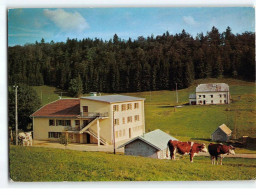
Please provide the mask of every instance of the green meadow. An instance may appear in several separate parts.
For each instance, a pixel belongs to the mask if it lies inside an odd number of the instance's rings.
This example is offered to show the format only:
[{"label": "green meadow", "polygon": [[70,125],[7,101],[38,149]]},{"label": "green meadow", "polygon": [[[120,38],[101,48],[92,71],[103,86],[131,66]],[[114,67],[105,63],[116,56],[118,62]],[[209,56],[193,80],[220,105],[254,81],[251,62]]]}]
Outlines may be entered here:
[{"label": "green meadow", "polygon": [[86,152],[58,149],[15,146],[10,146],[10,178],[14,181],[24,181],[28,182],[33,181],[190,181],[194,180],[198,181],[213,180],[251,180],[255,179],[256,173],[256,159],[224,158],[223,165],[211,165],[211,160],[207,157],[195,157],[193,163],[190,163],[188,155],[176,161],[154,159],[143,157],[127,156],[120,154],[113,154],[97,152]]},{"label": "green meadow", "polygon": [[[160,129],[166,132],[182,141],[193,140],[200,142],[209,143],[211,134],[215,131],[218,126],[224,123],[233,131],[234,138],[238,138],[245,136],[256,137],[256,93],[255,83],[232,79],[221,79],[205,79],[196,80],[189,88],[178,90],[178,104],[176,102],[176,91],[152,91],[132,93],[126,93],[122,94],[146,98],[145,99],[145,115],[146,131],[148,132],[156,129]],[[227,83],[230,87],[230,91],[232,103],[228,105],[209,105],[205,106],[197,105],[188,105],[188,98],[190,93],[194,93],[197,85],[201,83],[215,83]],[[68,97],[67,93],[54,87],[44,86],[40,86],[38,87],[34,87],[42,99],[42,105],[43,105],[58,99],[62,91],[62,97],[64,98]],[[256,144],[251,144],[245,149],[237,149],[237,153],[256,153]],[[176,108],[174,107],[178,105],[183,106]]]}]

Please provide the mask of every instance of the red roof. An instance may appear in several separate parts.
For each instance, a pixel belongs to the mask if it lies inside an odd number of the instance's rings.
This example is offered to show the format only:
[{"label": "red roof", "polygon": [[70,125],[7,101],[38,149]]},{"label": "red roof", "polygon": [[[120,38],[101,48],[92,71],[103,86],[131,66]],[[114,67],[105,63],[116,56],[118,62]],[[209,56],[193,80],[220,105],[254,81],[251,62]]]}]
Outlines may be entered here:
[{"label": "red roof", "polygon": [[44,106],[31,115],[33,117],[75,117],[80,114],[80,99],[60,99],[56,101],[55,101]]}]

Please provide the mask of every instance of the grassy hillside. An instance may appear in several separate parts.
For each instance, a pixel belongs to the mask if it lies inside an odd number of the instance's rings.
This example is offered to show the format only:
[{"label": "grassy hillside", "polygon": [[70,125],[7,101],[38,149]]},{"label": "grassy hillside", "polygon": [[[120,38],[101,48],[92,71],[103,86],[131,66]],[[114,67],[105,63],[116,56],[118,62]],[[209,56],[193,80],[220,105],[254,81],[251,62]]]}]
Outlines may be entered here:
[{"label": "grassy hillside", "polygon": [[[126,93],[123,95],[128,95],[146,98],[145,105],[146,132],[156,129],[160,129],[176,137],[181,140],[193,140],[202,141],[207,143],[211,135],[216,129],[220,125],[224,123],[232,130],[234,135],[238,138],[244,135],[247,135],[252,137],[256,137],[256,92],[255,83],[242,81],[233,79],[208,79],[204,80],[196,80],[190,88],[179,90],[178,89],[179,105],[185,105],[180,108],[173,108],[176,104],[176,95],[175,91],[159,91],[130,93]],[[233,99],[233,103],[226,105],[191,106],[187,105],[188,101],[188,97],[190,93],[194,93],[197,85],[201,83],[211,83],[214,82],[223,82],[229,84],[230,88],[231,98]],[[35,87],[39,95],[42,94],[43,105],[57,99],[61,92],[55,88],[46,86],[42,86],[40,87]],[[240,150],[247,153],[256,152],[256,146],[250,146],[247,151]]]},{"label": "grassy hillside", "polygon": [[175,136],[197,139],[208,139],[213,131],[220,125],[224,123],[233,130],[236,128],[236,138],[245,135],[256,137],[256,97],[255,84],[251,82],[248,82],[231,79],[208,79],[206,80],[198,80],[189,88],[178,91],[179,105],[188,104],[188,97],[190,93],[194,93],[196,85],[200,83],[223,82],[229,84],[230,88],[231,96],[234,101],[228,105],[224,105],[192,106],[186,105],[181,108],[174,108],[176,101],[175,91],[158,91],[134,93],[128,93],[131,95],[146,98],[145,106],[146,126],[147,131],[159,128]]},{"label": "grassy hillside", "polygon": [[194,157],[194,163],[189,162],[188,156],[176,161],[166,160],[160,160],[141,157],[118,155],[96,152],[84,152],[67,150],[29,147],[11,146],[10,149],[10,176],[12,180],[17,181],[172,181],[211,180],[250,180],[255,179],[256,173],[256,159],[225,158],[222,166],[211,165],[211,160],[207,157]]}]

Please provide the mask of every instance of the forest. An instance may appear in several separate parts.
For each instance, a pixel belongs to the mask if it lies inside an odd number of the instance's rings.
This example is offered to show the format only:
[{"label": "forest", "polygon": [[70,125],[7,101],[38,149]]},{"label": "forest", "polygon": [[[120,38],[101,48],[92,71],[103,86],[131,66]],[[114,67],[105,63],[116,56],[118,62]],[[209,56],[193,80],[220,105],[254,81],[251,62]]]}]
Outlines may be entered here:
[{"label": "forest", "polygon": [[120,92],[134,92],[154,90],[174,90],[177,83],[179,89],[186,88],[191,84],[194,79],[229,77],[251,81],[255,79],[255,35],[251,32],[245,32],[241,34],[233,34],[231,28],[227,27],[225,31],[221,33],[216,27],[212,27],[212,29],[205,34],[199,32],[195,38],[184,30],[180,34],[171,35],[168,31],[161,35],[154,37],[154,35],[146,37],[141,36],[136,39],[121,40],[116,34],[108,41],[97,38],[93,39],[87,38],[80,40],[67,38],[66,42],[56,42],[52,41],[48,43],[43,39],[39,42],[18,46],[8,47],[8,79],[9,85],[23,83],[31,86],[48,85],[57,87],[66,90],[76,86],[80,86],[83,94],[91,91],[111,93]]}]

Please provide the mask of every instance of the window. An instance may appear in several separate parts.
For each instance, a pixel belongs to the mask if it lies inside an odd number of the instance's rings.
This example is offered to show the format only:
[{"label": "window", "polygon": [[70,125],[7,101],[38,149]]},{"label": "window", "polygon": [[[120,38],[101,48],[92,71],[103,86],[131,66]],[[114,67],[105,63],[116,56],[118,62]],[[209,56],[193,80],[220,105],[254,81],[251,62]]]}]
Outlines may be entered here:
[{"label": "window", "polygon": [[135,115],[134,118],[135,121],[139,121],[139,115]]},{"label": "window", "polygon": [[115,132],[115,137],[118,138],[118,131]]},{"label": "window", "polygon": [[202,101],[200,99],[199,104],[202,104]]},{"label": "window", "polygon": [[203,98],[205,98],[205,95],[203,95]]},{"label": "window", "polygon": [[123,119],[123,124],[125,124],[125,117],[123,117],[123,118],[122,121]]},{"label": "window", "polygon": [[59,126],[71,126],[71,120],[56,120],[56,125]]},{"label": "window", "polygon": [[114,119],[114,125],[119,125],[119,119]]},{"label": "window", "polygon": [[88,106],[83,106],[83,112],[88,112]]},{"label": "window", "polygon": [[138,109],[139,107],[139,103],[134,103],[134,109]]},{"label": "window", "polygon": [[226,100],[224,100],[225,105],[226,104]]},{"label": "window", "polygon": [[213,104],[213,100],[211,100],[211,104]]},{"label": "window", "polygon": [[132,121],[132,116],[128,116],[130,117],[127,117],[127,123],[133,122]]},{"label": "window", "polygon": [[50,119],[49,122],[49,126],[55,126],[55,120]]},{"label": "window", "polygon": [[219,94],[220,98],[222,97],[222,94]]},{"label": "window", "polygon": [[59,126],[64,126],[64,120],[56,120],[56,125]]},{"label": "window", "polygon": [[75,120],[75,124],[76,126],[80,126],[80,121],[79,120]]},{"label": "window", "polygon": [[125,129],[123,129],[123,136],[125,136]]},{"label": "window", "polygon": [[59,138],[61,136],[61,132],[48,132],[48,138]]},{"label": "window", "polygon": [[119,111],[119,105],[113,105],[113,111]]},{"label": "window", "polygon": [[119,137],[122,137],[122,130],[119,130]]},{"label": "window", "polygon": [[126,104],[122,104],[121,109],[122,111],[126,111]]},{"label": "window", "polygon": [[65,126],[71,126],[71,120],[65,120]]},{"label": "window", "polygon": [[132,110],[132,104],[130,103],[131,104],[127,104],[127,110]]},{"label": "window", "polygon": [[199,98],[201,98],[201,95],[199,95]]},{"label": "window", "polygon": [[222,100],[220,100],[220,103],[222,103]]},{"label": "window", "polygon": [[213,98],[213,95],[210,95],[211,98]]},{"label": "window", "polygon": [[224,98],[226,98],[226,94],[224,94]]}]

